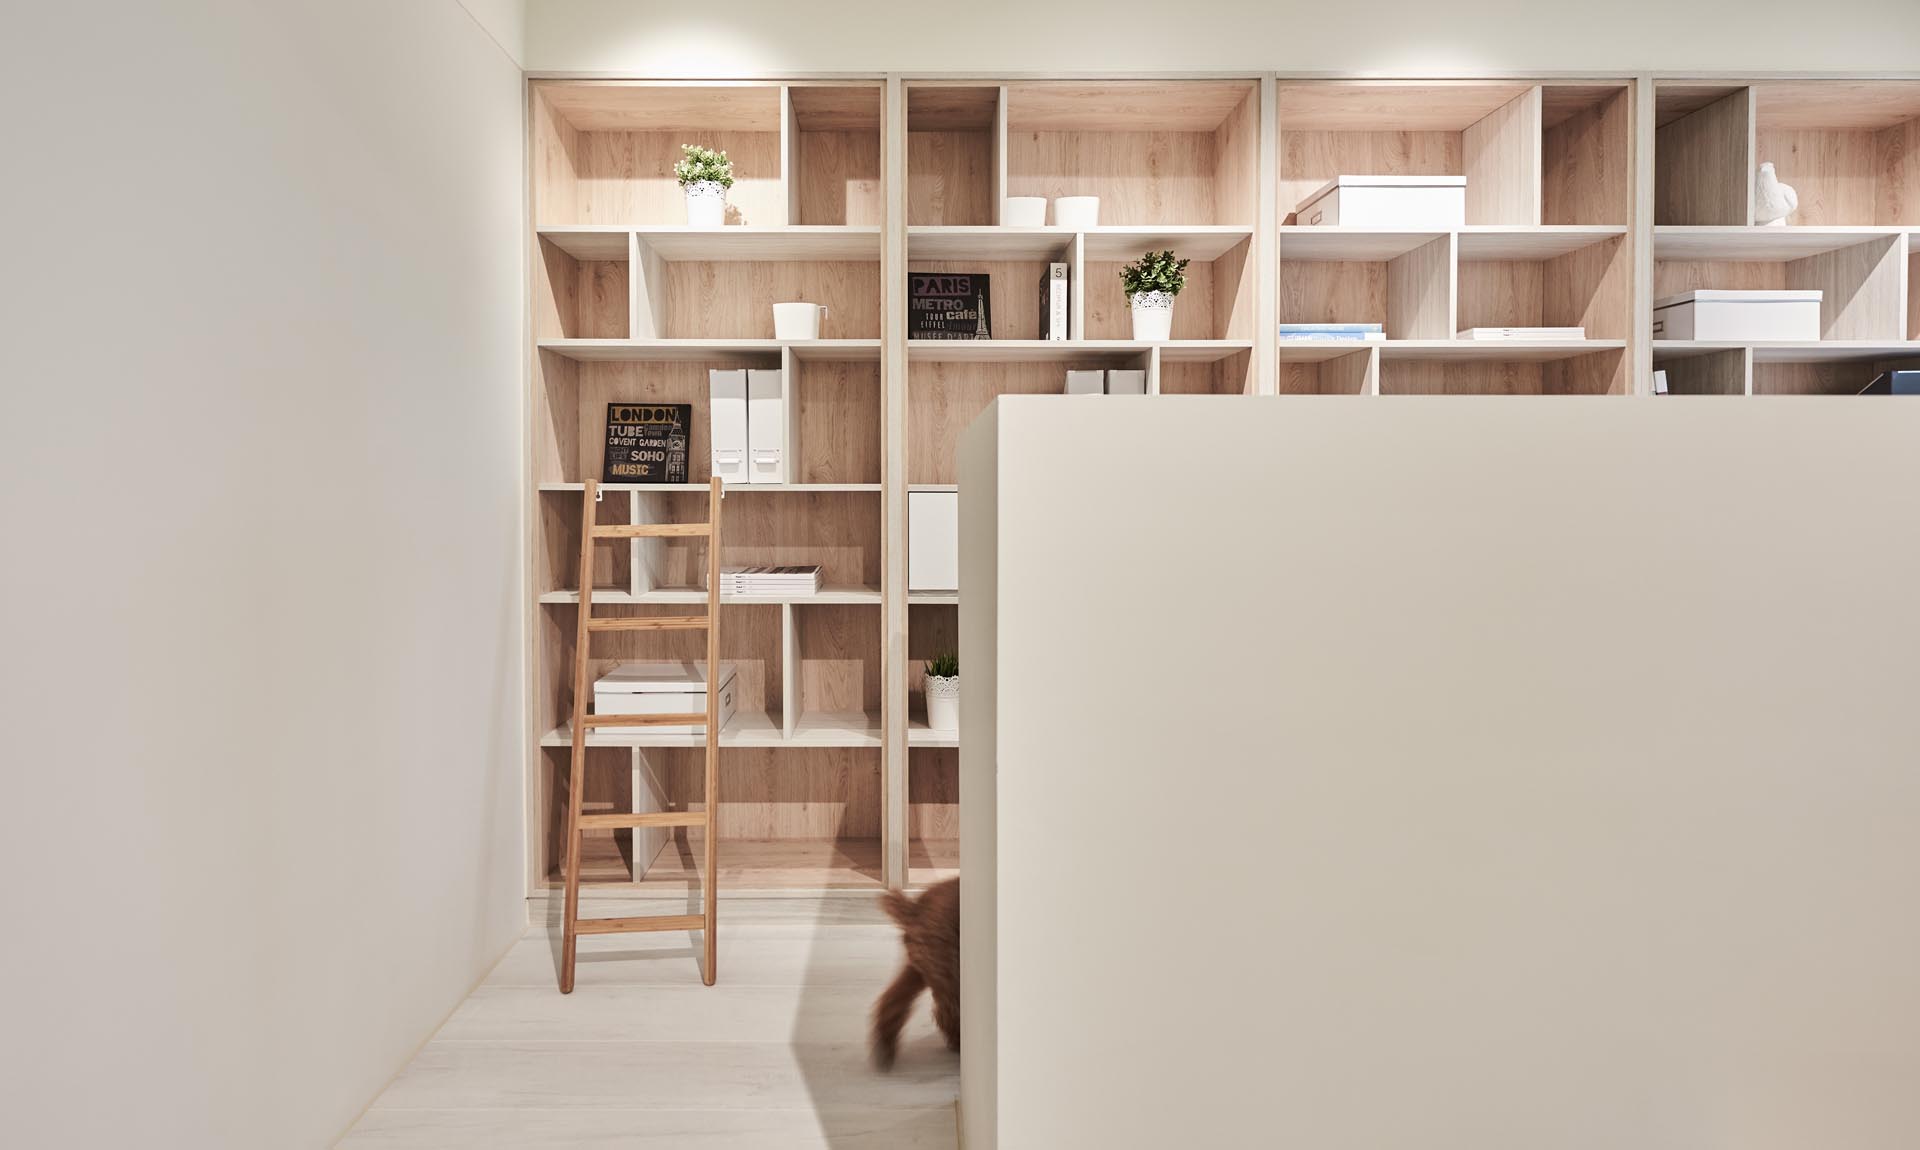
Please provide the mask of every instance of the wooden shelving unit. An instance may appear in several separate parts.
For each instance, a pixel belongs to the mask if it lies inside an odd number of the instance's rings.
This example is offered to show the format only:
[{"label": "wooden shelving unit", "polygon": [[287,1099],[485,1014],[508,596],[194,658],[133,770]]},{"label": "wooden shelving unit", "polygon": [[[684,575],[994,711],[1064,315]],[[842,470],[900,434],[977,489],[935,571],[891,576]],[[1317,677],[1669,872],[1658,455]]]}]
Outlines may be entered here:
[{"label": "wooden shelving unit", "polygon": [[[1652,358],[1676,393],[1730,395],[1852,394],[1886,368],[1920,364],[1920,305],[1916,305],[1916,232],[1920,230],[1920,80],[1759,80],[1749,83],[1661,80],[1654,83],[1657,133],[1653,297],[1704,288],[1747,289],[1819,288],[1823,293],[1820,341],[1729,344],[1694,341],[1653,341]],[[1799,195],[1799,208],[1784,226],[1753,226],[1753,175],[1767,161]]]},{"label": "wooden shelving unit", "polygon": [[[906,493],[954,488],[959,433],[998,395],[1060,393],[1070,368],[1144,369],[1150,396],[1647,395],[1656,365],[1677,393],[1770,394],[1846,393],[1885,367],[1920,361],[1920,80],[1696,80],[1646,76],[1465,80],[1310,79],[1253,74],[1189,79],[857,78],[754,82],[531,80],[530,540],[532,884],[552,882],[564,785],[581,480],[598,472],[607,403],[663,400],[695,407],[692,482],[677,486],[604,485],[602,522],[699,518],[708,468],[707,372],[714,367],[783,367],[797,408],[794,482],[729,489],[722,562],[819,562],[829,587],[819,596],[730,598],[721,636],[741,675],[742,708],[722,734],[721,881],[732,889],[872,887],[931,881],[958,868],[958,736],[925,727],[920,662],[957,644],[959,595],[905,590]],[[1821,286],[1830,302],[1818,343],[1654,342],[1652,299],[1693,287]],[[1297,225],[1291,213],[1304,197],[1339,174],[1447,174],[1467,177],[1466,224],[1432,231]],[[591,736],[588,810],[700,805],[695,738],[608,731]],[[696,608],[700,547],[650,539],[601,552],[590,578],[606,610]],[[991,274],[991,340],[908,341],[906,281],[921,271]],[[1165,247],[1193,260],[1167,343],[1134,342],[1117,271],[1122,262]],[[728,150],[737,174],[726,227],[688,228],[671,164],[691,141]],[[637,860],[625,833],[593,840],[589,874],[646,888],[684,885],[698,845],[677,839]],[[1005,196],[1099,195],[1098,227],[1001,227]],[[1753,171],[1769,159],[1802,196],[1792,227],[1751,226]],[[1053,261],[1070,265],[1070,340],[1037,339],[1039,278]],[[1276,323],[1381,322],[1389,338],[1376,343],[1280,342]],[[770,304],[798,298],[829,307],[821,340],[776,341]],[[1587,340],[1501,343],[1458,340],[1463,327],[1579,324]],[[596,665],[693,652],[614,634],[595,647]]]},{"label": "wooden shelving unit", "polygon": [[[1281,343],[1276,386],[1284,394],[1626,394],[1632,390],[1634,91],[1631,81],[1281,81],[1278,91],[1279,321],[1382,323],[1387,340],[1370,345]],[[1341,174],[1447,175],[1467,178],[1466,223],[1461,227],[1429,231],[1299,225],[1292,210],[1327,181]],[[1583,326],[1586,341],[1499,343],[1458,340],[1455,333],[1470,326]]]}]

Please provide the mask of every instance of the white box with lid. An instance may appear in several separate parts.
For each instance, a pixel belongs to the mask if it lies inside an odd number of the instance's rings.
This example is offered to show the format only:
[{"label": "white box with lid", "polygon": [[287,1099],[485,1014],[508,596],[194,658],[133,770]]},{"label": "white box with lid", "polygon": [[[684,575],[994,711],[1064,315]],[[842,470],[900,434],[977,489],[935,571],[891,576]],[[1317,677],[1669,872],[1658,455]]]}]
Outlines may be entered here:
[{"label": "white box with lid", "polygon": [[[620,664],[594,682],[593,712],[604,715],[638,715],[706,712],[706,661],[647,660]],[[737,710],[738,684],[735,664],[723,662],[720,666],[719,706],[720,726],[723,731]],[[670,735],[705,734],[705,723],[695,723],[624,729],[636,732]]]},{"label": "white box with lid", "polygon": [[1404,176],[1340,175],[1300,203],[1296,213],[1298,224],[1312,226],[1351,226],[1411,228],[1415,229],[1459,227],[1465,225],[1465,176],[1429,175]]},{"label": "white box with lid", "polygon": [[1774,341],[1816,342],[1822,338],[1821,309],[1823,293],[1815,288],[1784,290],[1699,290],[1655,300],[1653,315],[1653,338],[1657,340],[1687,340],[1755,342]]}]

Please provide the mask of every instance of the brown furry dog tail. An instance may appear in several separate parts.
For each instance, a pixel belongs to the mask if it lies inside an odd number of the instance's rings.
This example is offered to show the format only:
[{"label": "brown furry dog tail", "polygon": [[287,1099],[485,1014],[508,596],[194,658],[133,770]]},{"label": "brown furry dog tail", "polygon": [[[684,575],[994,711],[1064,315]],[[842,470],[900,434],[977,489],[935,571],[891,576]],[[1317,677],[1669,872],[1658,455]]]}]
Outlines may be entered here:
[{"label": "brown furry dog tail", "polygon": [[897,924],[903,928],[907,928],[915,921],[917,908],[915,900],[899,890],[889,890],[880,897],[880,904],[885,913]]}]

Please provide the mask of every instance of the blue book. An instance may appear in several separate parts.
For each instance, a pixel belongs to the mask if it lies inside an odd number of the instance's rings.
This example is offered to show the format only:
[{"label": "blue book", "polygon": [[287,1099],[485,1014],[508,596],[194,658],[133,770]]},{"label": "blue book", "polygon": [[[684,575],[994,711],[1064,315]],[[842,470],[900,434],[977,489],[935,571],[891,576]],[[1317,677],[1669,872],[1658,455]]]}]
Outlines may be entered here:
[{"label": "blue book", "polygon": [[1880,374],[1863,389],[1862,394],[1920,395],[1920,370],[1895,370]]}]

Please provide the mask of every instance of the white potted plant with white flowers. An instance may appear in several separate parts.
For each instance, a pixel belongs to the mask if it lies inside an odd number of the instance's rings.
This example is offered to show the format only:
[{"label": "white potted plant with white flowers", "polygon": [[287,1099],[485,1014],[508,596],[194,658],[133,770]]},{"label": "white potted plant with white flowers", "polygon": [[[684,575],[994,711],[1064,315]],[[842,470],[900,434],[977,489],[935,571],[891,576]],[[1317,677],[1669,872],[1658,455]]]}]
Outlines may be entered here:
[{"label": "white potted plant with white flowers", "polygon": [[1123,266],[1120,271],[1124,291],[1129,300],[1132,322],[1133,338],[1138,341],[1162,342],[1171,339],[1171,323],[1175,298],[1185,287],[1184,271],[1190,260],[1176,258],[1172,250],[1157,253],[1148,252],[1135,262]]},{"label": "white potted plant with white flowers", "polygon": [[960,684],[957,655],[947,651],[926,662],[924,684],[929,728],[938,731],[958,731]]},{"label": "white potted plant with white flowers", "polygon": [[683,156],[675,165],[674,171],[685,196],[689,226],[722,226],[725,222],[728,190],[734,182],[732,164],[725,152],[693,144],[682,145]]}]

